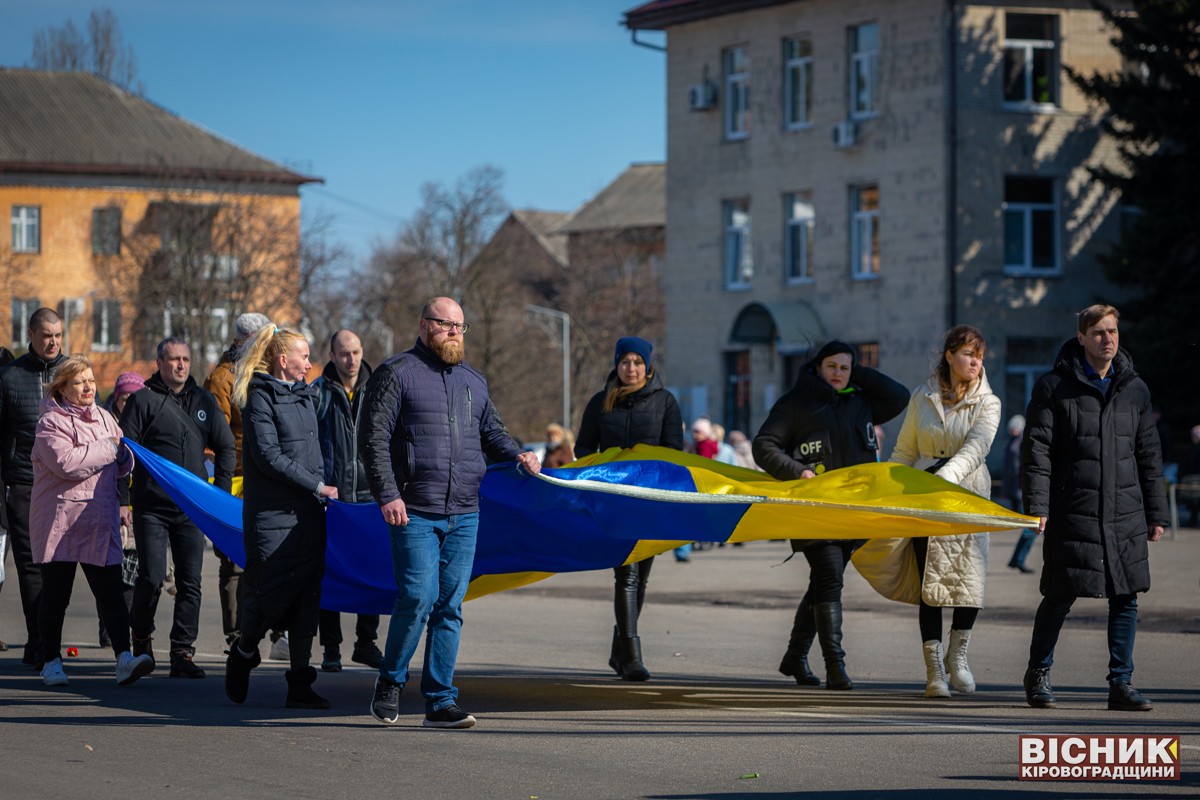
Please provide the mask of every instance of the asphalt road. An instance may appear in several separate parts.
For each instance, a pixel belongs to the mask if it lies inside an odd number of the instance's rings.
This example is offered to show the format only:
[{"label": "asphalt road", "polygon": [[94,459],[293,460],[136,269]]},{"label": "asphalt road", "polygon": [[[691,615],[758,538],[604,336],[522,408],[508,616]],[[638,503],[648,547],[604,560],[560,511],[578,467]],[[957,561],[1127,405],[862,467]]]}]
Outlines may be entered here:
[{"label": "asphalt road", "polygon": [[[994,534],[987,607],[978,621],[969,656],[980,688],[973,695],[927,700],[915,608],[886,602],[851,571],[846,592],[846,648],[854,692],[797,687],[775,671],[808,570],[800,557],[781,565],[789,550],[780,542],[698,552],[687,565],[660,556],[654,568],[642,630],[650,683],[619,682],[605,664],[611,632],[611,574],[568,575],[468,603],[458,674],[462,705],[480,719],[468,732],[421,729],[422,703],[416,685],[402,697],[402,724],[386,728],[367,716],[374,673],[349,662],[341,674],[321,675],[316,686],[334,705],[322,713],[285,710],[283,663],[266,661],[253,675],[248,703],[235,707],[224,696],[215,557],[209,557],[198,662],[210,672],[204,681],[170,680],[165,668],[127,688],[114,684],[111,655],[96,646],[93,603],[80,573],[64,639],[81,653],[65,663],[72,685],[48,690],[14,648],[0,654],[0,799],[47,797],[130,798],[350,797],[555,799],[560,798],[857,798],[1200,797],[1200,531],[1183,531],[1177,539],[1152,545],[1153,590],[1142,597],[1135,684],[1157,703],[1154,712],[1135,714],[1106,711],[1104,601],[1080,601],[1065,627],[1053,675],[1060,706],[1054,710],[1029,709],[1020,687],[1037,593],[1036,578],[1004,568],[1015,535]],[[1018,734],[1045,733],[1162,733],[1182,736],[1182,782],[1031,782],[1017,780]],[[0,638],[12,643],[22,631],[15,581],[0,594]],[[171,602],[165,598],[158,617],[165,641]],[[353,637],[353,618],[343,617],[344,633]]]}]

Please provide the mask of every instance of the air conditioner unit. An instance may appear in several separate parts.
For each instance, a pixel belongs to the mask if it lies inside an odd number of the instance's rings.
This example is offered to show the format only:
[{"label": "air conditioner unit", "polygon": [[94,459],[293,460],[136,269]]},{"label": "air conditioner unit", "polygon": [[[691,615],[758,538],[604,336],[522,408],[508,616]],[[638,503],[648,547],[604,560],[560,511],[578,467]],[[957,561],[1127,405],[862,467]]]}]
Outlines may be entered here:
[{"label": "air conditioner unit", "polygon": [[712,109],[715,106],[717,98],[716,84],[706,81],[690,86],[688,92],[688,101],[689,109],[693,111],[700,111]]},{"label": "air conditioner unit", "polygon": [[832,141],[835,148],[842,149],[848,148],[854,146],[857,142],[857,127],[855,122],[851,120],[847,120],[836,123],[832,129]]}]

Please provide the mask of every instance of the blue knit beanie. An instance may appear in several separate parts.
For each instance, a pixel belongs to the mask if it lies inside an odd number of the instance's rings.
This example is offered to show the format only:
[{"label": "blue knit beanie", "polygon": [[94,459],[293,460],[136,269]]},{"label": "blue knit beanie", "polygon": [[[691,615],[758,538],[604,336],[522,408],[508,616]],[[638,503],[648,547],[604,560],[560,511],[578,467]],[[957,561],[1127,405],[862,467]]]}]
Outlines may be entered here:
[{"label": "blue knit beanie", "polygon": [[616,345],[614,356],[614,367],[626,353],[634,353],[640,356],[647,368],[650,366],[653,347],[651,343],[643,338],[632,336],[627,336],[619,339]]}]

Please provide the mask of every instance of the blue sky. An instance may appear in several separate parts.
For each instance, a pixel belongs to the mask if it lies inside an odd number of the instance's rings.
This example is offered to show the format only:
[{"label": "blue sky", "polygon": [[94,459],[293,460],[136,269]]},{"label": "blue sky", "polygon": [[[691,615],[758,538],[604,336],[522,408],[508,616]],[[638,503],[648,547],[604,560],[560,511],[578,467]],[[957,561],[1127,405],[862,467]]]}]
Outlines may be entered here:
[{"label": "blue sky", "polygon": [[[476,165],[490,163],[505,170],[505,197],[513,207],[568,211],[592,196],[631,162],[665,159],[664,54],[633,45],[619,20],[637,0],[523,0],[515,3],[480,0],[337,0],[208,0],[200,4],[152,0],[111,0],[108,4],[137,55],[139,75],[151,100],[249,150],[325,179],[325,185],[302,190],[306,211],[324,210],[336,216],[336,236],[364,256],[373,241],[390,238],[418,206],[420,185],[431,180],[449,184]],[[82,32],[89,12],[102,3],[73,0],[40,0],[35,3],[4,2],[0,15],[0,65],[25,66],[30,61],[34,31],[71,19]]]}]

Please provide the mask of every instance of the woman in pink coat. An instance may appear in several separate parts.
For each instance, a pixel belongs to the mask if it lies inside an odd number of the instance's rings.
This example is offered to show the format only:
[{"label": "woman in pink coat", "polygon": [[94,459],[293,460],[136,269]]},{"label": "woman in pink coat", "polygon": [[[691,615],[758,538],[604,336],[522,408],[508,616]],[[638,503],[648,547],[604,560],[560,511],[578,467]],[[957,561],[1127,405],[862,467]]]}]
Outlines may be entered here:
[{"label": "woman in pink coat", "polygon": [[129,684],[153,670],[153,660],[147,655],[133,657],[130,652],[129,617],[124,601],[121,569],[122,555],[119,525],[118,477],[128,475],[134,465],[131,451],[121,443],[121,429],[113,416],[95,403],[96,382],[90,361],[80,355],[72,355],[57,368],[43,401],[32,453],[34,477],[30,509],[30,535],[34,561],[42,565],[43,585],[38,612],[38,627],[44,665],[41,675],[46,686],[68,685],[60,654],[63,624],[71,596],[77,564],[81,564],[112,641],[118,684]]}]

